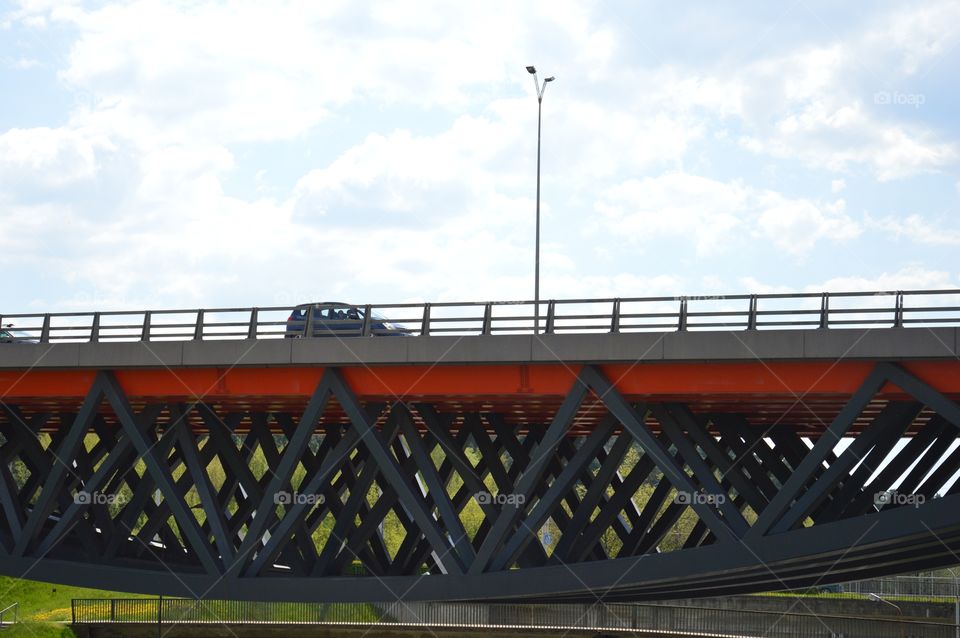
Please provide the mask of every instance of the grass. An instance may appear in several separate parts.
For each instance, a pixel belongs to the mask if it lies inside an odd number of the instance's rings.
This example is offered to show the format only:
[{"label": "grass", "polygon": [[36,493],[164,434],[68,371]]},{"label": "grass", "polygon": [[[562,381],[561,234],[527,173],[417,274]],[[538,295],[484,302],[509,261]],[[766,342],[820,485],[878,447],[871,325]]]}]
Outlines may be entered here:
[{"label": "grass", "polygon": [[16,625],[3,630],[2,634],[3,638],[75,638],[75,633],[68,627],[62,624],[52,623],[44,623],[28,621]]},{"label": "grass", "polygon": [[[19,618],[24,621],[53,622],[69,622],[71,618],[71,601],[75,598],[132,598],[144,596],[86,588],[67,586],[7,577],[0,577],[0,610],[14,603],[19,603]],[[3,638],[9,638],[10,633],[5,633]]]},{"label": "grass", "polygon": [[[786,592],[767,592],[765,593],[752,594],[757,596],[778,597],[788,597],[793,598],[800,596],[805,598],[834,599],[869,600],[869,598],[866,594],[829,592],[812,592],[808,593]],[[883,595],[884,600],[905,602],[924,603],[945,603],[954,604],[956,599],[952,597],[910,596],[903,596]]]}]

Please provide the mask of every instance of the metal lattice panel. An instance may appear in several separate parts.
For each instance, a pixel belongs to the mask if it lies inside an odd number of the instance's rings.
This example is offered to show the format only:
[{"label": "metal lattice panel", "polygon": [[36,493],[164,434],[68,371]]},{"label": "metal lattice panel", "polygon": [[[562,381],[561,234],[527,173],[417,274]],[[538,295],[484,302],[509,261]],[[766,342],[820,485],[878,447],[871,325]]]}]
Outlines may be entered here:
[{"label": "metal lattice panel", "polygon": [[[955,563],[960,537],[957,430],[960,407],[898,366],[882,362],[815,439],[788,427],[751,423],[749,414],[696,412],[683,402],[630,403],[597,369],[586,365],[549,422],[515,427],[498,412],[440,409],[430,402],[359,402],[337,370],[328,369],[303,411],[224,411],[203,403],[148,403],[132,408],[112,373],[100,372],[78,411],[26,415],[14,405],[0,407],[0,572],[112,589],[200,597],[341,600],[512,598],[583,600],[599,592],[610,600],[780,589]],[[894,383],[908,398],[877,404],[875,398],[886,383]],[[866,412],[869,420],[855,438],[840,443]],[[576,427],[585,418],[595,425],[584,433]],[[53,419],[61,425],[50,432],[44,426]]]}]

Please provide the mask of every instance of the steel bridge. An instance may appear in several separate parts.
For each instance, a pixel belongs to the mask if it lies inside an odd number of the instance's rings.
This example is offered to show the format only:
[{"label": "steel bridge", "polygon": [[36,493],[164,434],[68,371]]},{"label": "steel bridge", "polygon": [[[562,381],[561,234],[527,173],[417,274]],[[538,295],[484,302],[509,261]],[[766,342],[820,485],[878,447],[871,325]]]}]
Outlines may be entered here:
[{"label": "steel bridge", "polygon": [[290,307],[2,316],[0,324],[15,324],[19,341],[0,345],[0,574],[106,589],[193,598],[305,601],[506,600],[587,602],[665,599],[805,587],[957,564],[960,547],[960,404],[960,290],[900,292],[545,301],[536,327],[532,303],[418,304],[360,307],[390,321],[392,336],[381,335],[374,324],[307,326],[290,335]]}]

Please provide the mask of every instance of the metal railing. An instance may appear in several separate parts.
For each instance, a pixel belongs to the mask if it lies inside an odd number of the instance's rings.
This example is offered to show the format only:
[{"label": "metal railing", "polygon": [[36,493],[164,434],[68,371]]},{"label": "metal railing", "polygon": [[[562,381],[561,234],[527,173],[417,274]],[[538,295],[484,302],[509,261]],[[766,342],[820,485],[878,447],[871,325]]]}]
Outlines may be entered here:
[{"label": "metal railing", "polygon": [[19,603],[14,603],[0,611],[0,628],[15,624],[18,622]]},{"label": "metal railing", "polygon": [[956,598],[960,597],[960,580],[948,577],[920,576],[894,576],[896,577],[881,578],[850,582],[841,585],[841,590],[846,593],[869,594],[892,597]]},{"label": "metal railing", "polygon": [[317,625],[409,628],[413,627],[506,630],[600,631],[614,633],[668,632],[672,635],[791,638],[813,638],[841,636],[848,638],[878,638],[910,636],[954,638],[955,624],[871,617],[838,616],[649,604],[517,604],[396,602],[391,604],[337,603],[265,603],[237,601],[174,599],[76,599],[72,603],[73,624],[102,624],[125,623],[169,625]]},{"label": "metal railing", "polygon": [[[314,336],[395,336],[662,332],[666,331],[800,329],[960,326],[960,290],[920,290],[856,292],[582,299],[540,301],[537,320],[533,301],[359,305],[313,304],[316,311],[296,319],[293,307],[146,310],[67,313],[30,313],[0,314],[0,325],[14,331],[3,340],[36,343],[77,342],[260,339]],[[342,316],[320,317],[319,312],[327,313],[340,309]]]}]

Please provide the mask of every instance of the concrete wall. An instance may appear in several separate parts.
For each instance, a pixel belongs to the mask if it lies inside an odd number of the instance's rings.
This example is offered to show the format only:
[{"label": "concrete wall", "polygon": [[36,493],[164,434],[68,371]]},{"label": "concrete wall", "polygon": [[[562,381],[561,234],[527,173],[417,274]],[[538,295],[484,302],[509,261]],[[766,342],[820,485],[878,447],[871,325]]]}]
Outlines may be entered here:
[{"label": "concrete wall", "polygon": [[714,361],[874,359],[957,359],[959,328],[886,328],[869,330],[853,329],[686,332],[616,334],[399,337],[371,337],[160,342],[29,344],[0,344],[0,369],[110,368],[159,367],[274,366],[428,364],[535,363],[576,362],[605,363],[647,361]]}]

